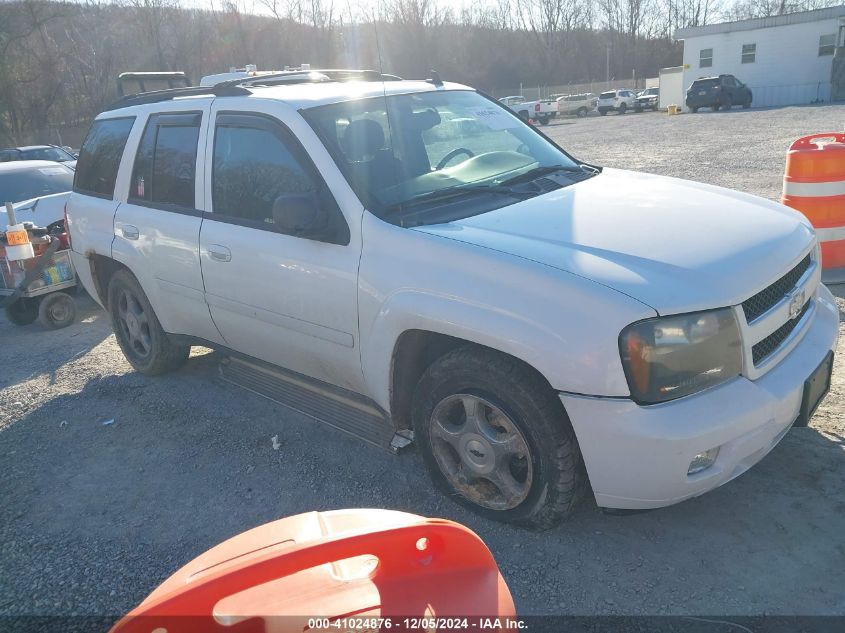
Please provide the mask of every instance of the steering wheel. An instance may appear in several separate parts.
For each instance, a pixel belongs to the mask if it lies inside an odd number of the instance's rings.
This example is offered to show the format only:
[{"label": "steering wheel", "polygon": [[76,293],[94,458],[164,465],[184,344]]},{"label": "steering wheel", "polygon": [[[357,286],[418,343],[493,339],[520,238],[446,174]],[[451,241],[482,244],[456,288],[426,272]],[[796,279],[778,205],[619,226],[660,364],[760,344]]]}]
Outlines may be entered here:
[{"label": "steering wheel", "polygon": [[436,170],[440,170],[444,168],[453,158],[462,154],[466,154],[468,158],[472,158],[476,155],[472,151],[466,148],[460,147],[462,148],[457,148],[451,151],[440,160],[436,167]]}]

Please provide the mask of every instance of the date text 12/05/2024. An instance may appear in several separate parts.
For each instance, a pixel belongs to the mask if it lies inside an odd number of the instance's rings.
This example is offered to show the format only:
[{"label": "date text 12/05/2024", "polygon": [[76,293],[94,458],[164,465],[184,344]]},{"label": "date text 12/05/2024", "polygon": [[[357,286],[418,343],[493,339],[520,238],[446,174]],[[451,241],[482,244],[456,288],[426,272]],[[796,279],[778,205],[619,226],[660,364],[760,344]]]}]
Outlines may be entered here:
[{"label": "date text 12/05/2024", "polygon": [[496,617],[444,618],[408,617],[365,617],[332,619],[324,618],[313,618],[308,621],[308,629],[314,631],[320,630],[349,633],[359,633],[364,631],[385,630],[396,629],[397,631],[420,632],[452,630],[488,630],[492,631],[513,630],[522,630],[528,628],[523,620],[507,617],[502,618]]}]

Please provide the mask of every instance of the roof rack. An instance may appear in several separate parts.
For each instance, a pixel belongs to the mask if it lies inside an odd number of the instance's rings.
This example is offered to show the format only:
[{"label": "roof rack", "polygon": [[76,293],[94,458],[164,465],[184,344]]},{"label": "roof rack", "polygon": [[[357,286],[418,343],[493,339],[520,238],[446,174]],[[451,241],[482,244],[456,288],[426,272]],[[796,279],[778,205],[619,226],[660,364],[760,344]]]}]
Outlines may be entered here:
[{"label": "roof rack", "polygon": [[167,89],[133,94],[122,97],[108,106],[102,111],[109,111],[122,108],[171,100],[179,97],[198,96],[240,96],[252,93],[246,86],[263,86],[304,83],[318,83],[332,81],[401,81],[400,77],[371,70],[329,69],[310,70],[304,71],[298,69],[276,73],[239,78],[221,82],[211,86],[199,86]]}]

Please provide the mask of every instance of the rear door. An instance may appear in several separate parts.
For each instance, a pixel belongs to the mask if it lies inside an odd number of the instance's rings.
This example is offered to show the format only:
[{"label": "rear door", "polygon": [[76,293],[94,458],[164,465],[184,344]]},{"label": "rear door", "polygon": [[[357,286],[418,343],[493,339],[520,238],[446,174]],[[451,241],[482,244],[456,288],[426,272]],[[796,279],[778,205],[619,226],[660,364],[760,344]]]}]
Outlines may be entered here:
[{"label": "rear door", "polygon": [[[212,202],[203,222],[200,244],[206,298],[216,323],[229,346],[242,353],[344,388],[361,391],[363,383],[358,345],[357,276],[361,245],[358,227],[351,232],[333,194],[299,139],[306,135],[314,145],[313,151],[326,152],[300,115],[279,102],[250,100],[251,112],[229,112],[219,99],[212,108],[213,128],[207,141],[207,189]],[[307,193],[316,193],[333,226],[339,227],[336,239],[314,239],[286,233],[276,224],[274,207],[281,196]]]},{"label": "rear door", "polygon": [[114,235],[113,222],[118,203],[114,196],[120,166],[126,163],[123,159],[129,137],[136,119],[134,115],[124,115],[110,118],[100,118],[94,121],[82,146],[74,178],[73,190],[67,202],[68,223],[72,240],[72,258],[77,272],[85,287],[95,299],[100,300],[97,289],[94,285],[90,263],[85,255],[92,253],[110,257]]},{"label": "rear door", "polygon": [[204,201],[203,173],[198,147],[204,144],[211,100],[191,100],[157,105],[161,110],[148,113],[136,146],[130,175],[121,194],[123,199],[115,214],[113,257],[127,265],[137,277],[149,299],[164,330],[170,333],[190,335],[213,342],[222,343],[220,335],[212,320],[204,297],[199,252],[199,237]]}]

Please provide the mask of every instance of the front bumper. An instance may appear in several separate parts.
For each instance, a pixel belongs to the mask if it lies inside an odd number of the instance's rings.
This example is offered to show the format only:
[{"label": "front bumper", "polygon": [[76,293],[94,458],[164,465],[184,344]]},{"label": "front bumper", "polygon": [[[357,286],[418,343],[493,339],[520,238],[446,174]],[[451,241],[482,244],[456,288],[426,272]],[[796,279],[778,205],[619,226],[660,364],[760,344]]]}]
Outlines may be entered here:
[{"label": "front bumper", "polygon": [[[566,394],[560,396],[577,436],[597,503],[600,507],[634,509],[658,508],[700,495],[737,477],[763,458],[784,436],[798,416],[802,402],[804,382],[837,344],[839,321],[838,309],[830,292],[820,285],[815,296],[818,309],[802,340],[777,366],[755,381],[742,377],[696,395],[657,405],[640,406],[628,399],[581,396]],[[687,471],[693,456],[715,447],[720,448],[715,464],[703,471],[688,477]]]}]

